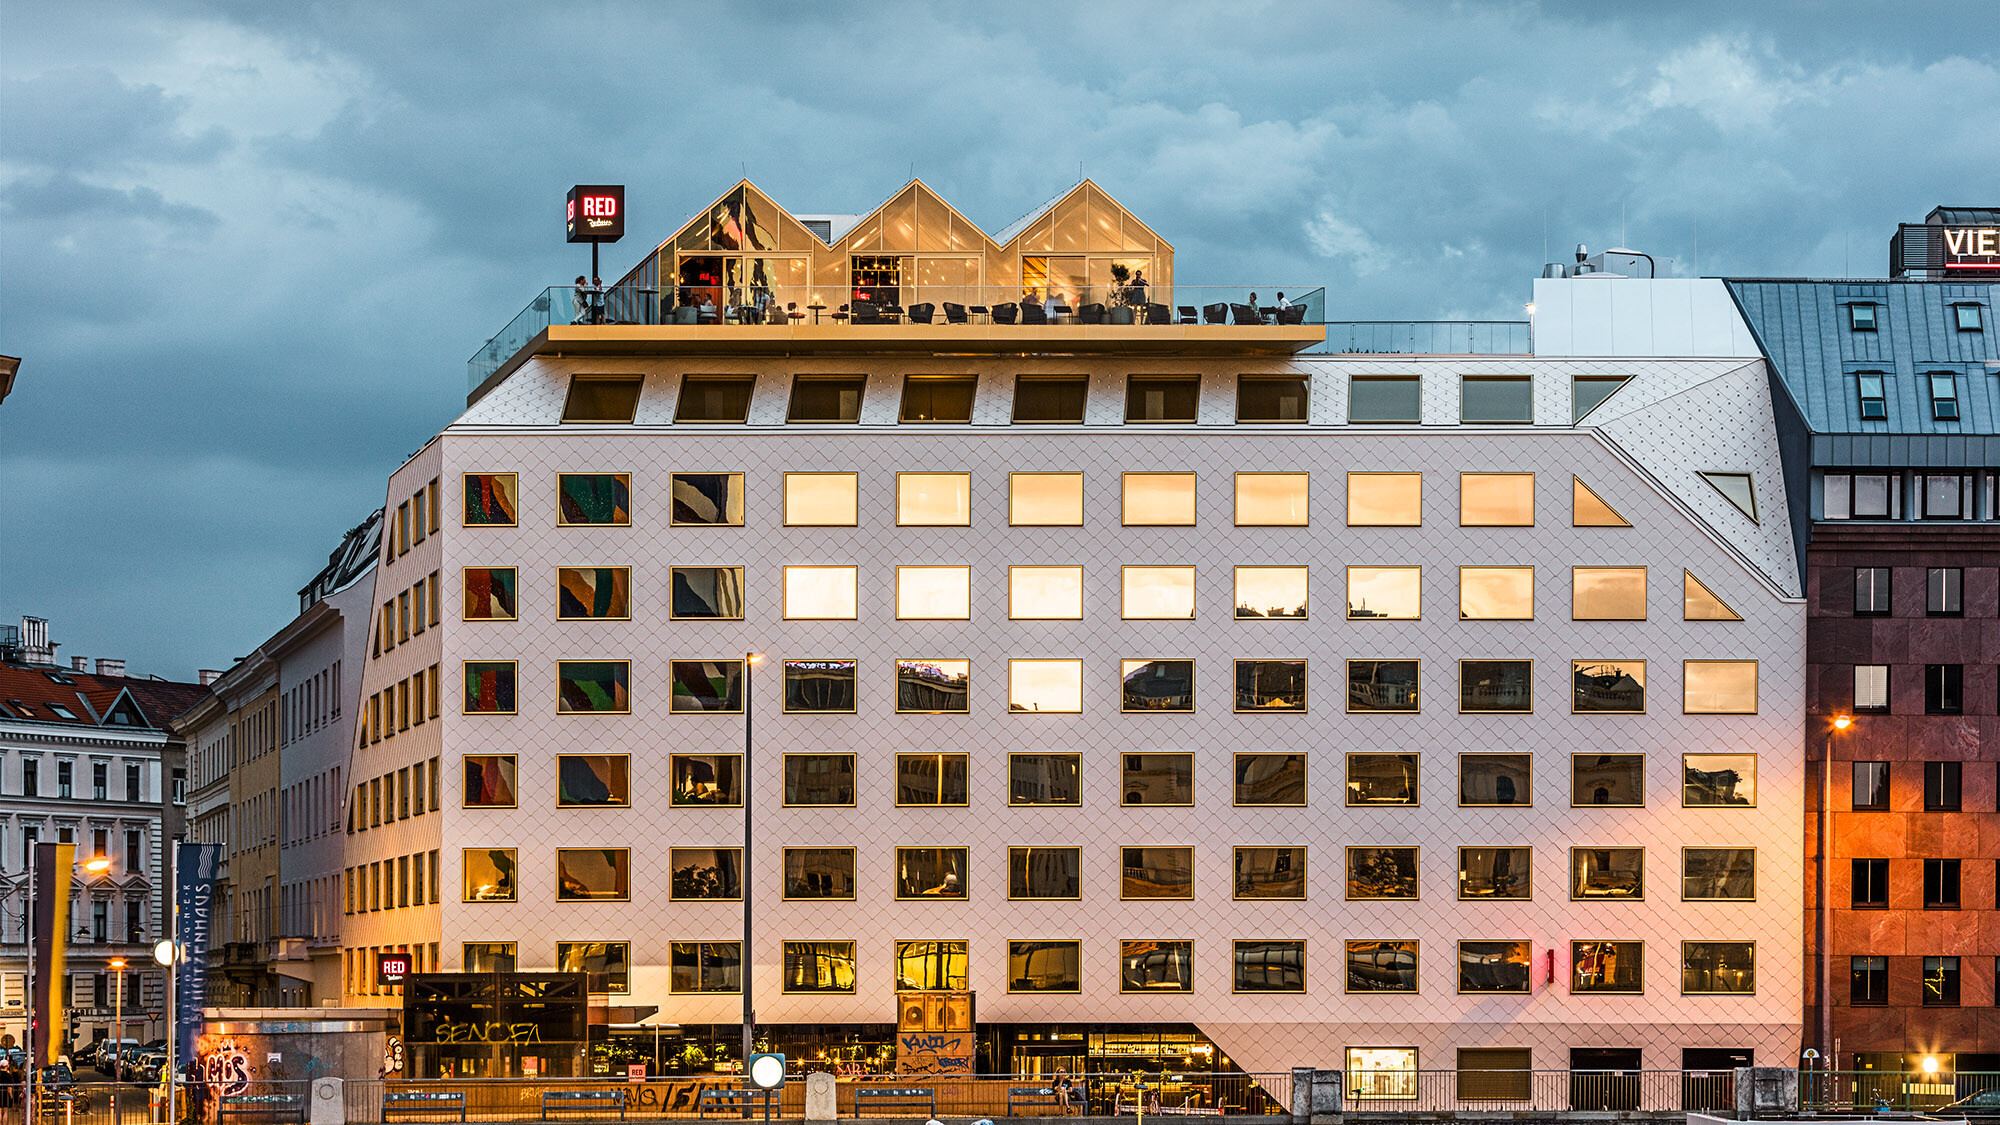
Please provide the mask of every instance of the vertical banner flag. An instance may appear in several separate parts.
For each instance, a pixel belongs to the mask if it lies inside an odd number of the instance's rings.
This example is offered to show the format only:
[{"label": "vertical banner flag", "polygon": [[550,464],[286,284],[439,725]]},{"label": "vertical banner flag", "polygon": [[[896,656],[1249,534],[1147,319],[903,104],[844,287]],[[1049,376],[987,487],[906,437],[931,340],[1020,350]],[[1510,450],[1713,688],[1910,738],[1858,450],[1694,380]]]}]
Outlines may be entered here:
[{"label": "vertical banner flag", "polygon": [[195,1057],[195,1043],[203,1027],[202,1010],[205,1004],[208,952],[214,920],[214,885],[221,856],[220,844],[180,843],[176,845],[174,884],[177,936],[182,952],[177,971],[176,1006],[176,1057],[187,1061]]},{"label": "vertical banner flag", "polygon": [[63,994],[66,981],[66,944],[75,851],[74,843],[37,843],[35,850],[35,894],[32,910],[32,943],[35,962],[31,1022],[34,1029],[28,1051],[35,1067],[56,1064],[64,1039],[62,1022],[68,997]]}]

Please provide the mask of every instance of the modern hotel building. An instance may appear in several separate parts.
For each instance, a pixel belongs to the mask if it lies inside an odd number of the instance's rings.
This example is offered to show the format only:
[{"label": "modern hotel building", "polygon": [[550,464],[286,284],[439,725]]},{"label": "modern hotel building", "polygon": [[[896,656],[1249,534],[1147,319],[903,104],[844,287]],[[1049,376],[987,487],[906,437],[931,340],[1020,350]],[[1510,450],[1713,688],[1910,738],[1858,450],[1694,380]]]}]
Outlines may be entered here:
[{"label": "modern hotel building", "polygon": [[[611,296],[606,324],[551,292],[476,360],[468,410],[391,476],[349,816],[345,1003],[401,1005],[374,955],[404,949],[426,973],[587,971],[598,1036],[661,1031],[670,1072],[736,1059],[744,969],[771,1048],[888,1069],[902,992],[975,993],[977,1071],[1346,1067],[1360,1096],[1399,1096],[1416,1070],[1667,1069],[1794,1061],[1801,1037],[1804,634],[1800,566],[1764,361],[1719,282],[1646,282],[1643,318],[1588,278],[1540,281],[1535,344],[1410,326],[1389,344],[1248,299],[1179,285],[1169,245],[1088,182],[991,238],[916,182],[868,217],[795,217],[742,183],[670,238]],[[409,1025],[414,1074],[563,1072],[555,1045],[431,1042]]]}]

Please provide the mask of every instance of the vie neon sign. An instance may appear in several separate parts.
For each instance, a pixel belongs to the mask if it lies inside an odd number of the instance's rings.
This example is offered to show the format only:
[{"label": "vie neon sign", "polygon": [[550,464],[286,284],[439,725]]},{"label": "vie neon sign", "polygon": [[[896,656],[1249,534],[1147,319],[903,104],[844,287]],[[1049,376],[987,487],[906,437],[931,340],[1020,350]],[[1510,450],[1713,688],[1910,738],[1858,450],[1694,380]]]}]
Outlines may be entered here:
[{"label": "vie neon sign", "polygon": [[1947,227],[1942,232],[1946,254],[1945,269],[1991,269],[2000,264],[2000,228]]}]

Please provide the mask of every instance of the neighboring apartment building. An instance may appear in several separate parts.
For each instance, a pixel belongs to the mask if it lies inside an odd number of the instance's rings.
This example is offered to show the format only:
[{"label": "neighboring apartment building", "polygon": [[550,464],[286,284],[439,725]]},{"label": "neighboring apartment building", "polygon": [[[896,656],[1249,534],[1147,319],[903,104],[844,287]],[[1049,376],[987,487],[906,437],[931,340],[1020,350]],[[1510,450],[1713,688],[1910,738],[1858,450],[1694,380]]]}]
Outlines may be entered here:
[{"label": "neighboring apartment building", "polygon": [[[1308,354],[1335,330],[1259,300],[1178,284],[1171,246],[1088,182],[990,238],[917,182],[872,214],[799,221],[745,182],[660,246],[609,301],[611,324],[569,324],[557,291],[549,324],[481,350],[467,412],[392,475],[352,781],[346,1003],[402,1004],[375,971],[379,952],[406,949],[420,971],[584,971],[606,1036],[673,1073],[725,1069],[736,1058],[744,966],[771,1048],[878,1070],[894,1065],[899,992],[977,993],[974,1067],[1021,1073],[1345,1066],[1360,1098],[1409,1097],[1416,1070],[1707,1068],[1794,1060],[1801,1034],[1799,916],[1804,622],[1798,561],[1765,366],[1719,283],[1629,282],[1663,303],[1637,353],[1602,280],[1539,281],[1537,338],[1481,354]],[[578,1063],[569,1045],[433,1044],[409,1037],[413,1073],[561,1073]],[[755,803],[754,856],[742,855],[745,795]],[[757,908],[749,956],[741,946],[745,889]],[[1402,339],[1465,339],[1415,324]]]},{"label": "neighboring apartment building", "polygon": [[[163,1034],[164,974],[155,971],[149,948],[163,934],[167,862],[186,785],[181,742],[167,721],[207,692],[201,685],[128,677],[122,660],[99,659],[94,673],[80,657],[59,665],[46,620],[25,617],[20,627],[0,628],[0,944],[0,1032],[23,1041],[25,1015],[27,862],[35,842],[72,842],[78,864],[71,892],[67,978],[58,994],[68,1014],[68,1031],[80,1046],[115,1035],[119,1015],[125,1020],[124,1037],[146,1040]],[[112,861],[108,872],[88,874],[80,864],[99,855]],[[127,963],[122,975],[111,963],[120,957]]]},{"label": "neighboring apartment building", "polygon": [[268,942],[275,936],[278,875],[277,818],[278,761],[276,740],[278,725],[277,663],[260,649],[237,663],[214,682],[211,695],[177,719],[175,725],[197,749],[194,759],[194,809],[190,839],[223,846],[215,891],[216,915],[209,951],[209,993],[218,1007],[266,1007],[278,1004],[277,978],[269,966]]}]

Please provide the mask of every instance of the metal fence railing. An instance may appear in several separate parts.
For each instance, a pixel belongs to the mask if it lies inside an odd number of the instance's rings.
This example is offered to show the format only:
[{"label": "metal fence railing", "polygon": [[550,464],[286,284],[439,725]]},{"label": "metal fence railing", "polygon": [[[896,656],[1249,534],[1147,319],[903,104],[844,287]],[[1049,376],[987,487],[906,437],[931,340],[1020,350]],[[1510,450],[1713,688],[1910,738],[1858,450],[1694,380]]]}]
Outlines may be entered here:
[{"label": "metal fence railing", "polygon": [[1803,1071],[1800,1080],[1802,1108],[1811,1113],[1870,1113],[1878,1111],[1923,1112],[1937,1110],[1963,1102],[1954,1108],[1969,1115],[1990,1117],[2000,1113],[2000,1072],[1943,1071],[1911,1073],[1887,1070],[1862,1071]]}]

